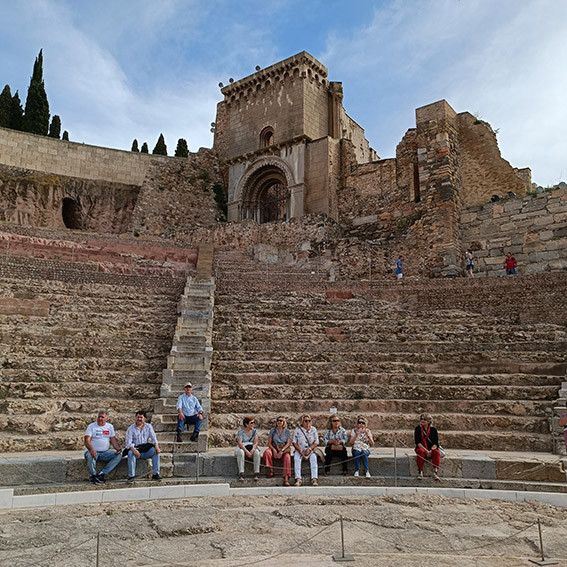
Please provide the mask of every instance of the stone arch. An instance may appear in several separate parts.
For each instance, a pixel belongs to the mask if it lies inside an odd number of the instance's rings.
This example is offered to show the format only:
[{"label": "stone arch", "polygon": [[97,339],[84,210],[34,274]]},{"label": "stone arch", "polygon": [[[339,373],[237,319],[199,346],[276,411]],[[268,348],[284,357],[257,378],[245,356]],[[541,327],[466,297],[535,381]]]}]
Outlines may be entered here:
[{"label": "stone arch", "polygon": [[274,130],[272,126],[267,126],[260,132],[260,148],[265,148],[270,146],[274,144]]},{"label": "stone arch", "polygon": [[82,214],[81,207],[77,200],[67,197],[62,200],[62,218],[66,228],[77,230],[83,229]]},{"label": "stone arch", "polygon": [[260,223],[289,219],[291,215],[290,202],[290,189],[295,183],[293,173],[285,161],[274,156],[260,159],[251,165],[242,177],[238,185],[236,196],[239,204],[239,220],[252,219]]}]

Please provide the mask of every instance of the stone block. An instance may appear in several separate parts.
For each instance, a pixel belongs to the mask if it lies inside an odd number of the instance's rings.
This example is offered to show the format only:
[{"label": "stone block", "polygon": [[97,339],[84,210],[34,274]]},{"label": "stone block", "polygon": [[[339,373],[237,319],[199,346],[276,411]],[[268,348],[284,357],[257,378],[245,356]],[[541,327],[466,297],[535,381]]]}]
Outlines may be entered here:
[{"label": "stone block", "polygon": [[12,507],[13,493],[13,489],[0,489],[0,509],[11,509]]},{"label": "stone block", "polygon": [[164,499],[185,498],[185,485],[171,485],[157,486],[158,485],[150,487],[150,499]]},{"label": "stone block", "polygon": [[90,503],[101,503],[103,498],[103,490],[90,490],[88,491],[81,491],[56,493],[55,505],[66,505]]},{"label": "stone block", "polygon": [[463,478],[472,479],[493,479],[497,478],[496,471],[496,466],[494,460],[487,456],[477,455],[475,456],[463,456],[461,466]]},{"label": "stone block", "polygon": [[35,460],[33,468],[29,464],[29,459],[21,458],[12,458],[4,459],[0,465],[0,469],[2,473],[2,486],[13,486],[53,482],[62,483],[66,481],[67,473],[67,464],[65,458],[61,457],[39,457]]},{"label": "stone block", "polygon": [[536,501],[558,507],[567,508],[567,494],[561,493],[535,492],[516,492],[516,500],[519,502]]},{"label": "stone block", "polygon": [[130,501],[143,500],[148,500],[150,497],[150,487],[131,487],[131,488],[104,490],[102,492],[102,502]]},{"label": "stone block", "polygon": [[54,506],[56,503],[56,493],[48,493],[46,494],[38,494],[28,495],[14,496],[12,500],[12,509],[21,508],[30,508],[37,507]]}]

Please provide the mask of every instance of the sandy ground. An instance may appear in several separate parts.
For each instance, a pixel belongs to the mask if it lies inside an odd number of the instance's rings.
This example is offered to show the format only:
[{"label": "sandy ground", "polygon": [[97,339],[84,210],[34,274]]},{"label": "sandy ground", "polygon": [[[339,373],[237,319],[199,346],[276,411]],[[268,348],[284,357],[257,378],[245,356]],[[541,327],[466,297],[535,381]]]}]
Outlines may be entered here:
[{"label": "sandy ground", "polygon": [[97,538],[99,534],[99,566],[111,567],[184,565],[206,567],[267,566],[317,567],[335,565],[333,555],[341,556],[340,515],[344,523],[345,553],[354,555],[355,563],[344,563],[361,567],[415,567],[419,565],[493,567],[532,565],[528,560],[539,558],[539,540],[537,520],[541,520],[545,555],[567,567],[567,510],[535,502],[519,503],[485,500],[461,500],[413,494],[393,497],[241,496],[84,505],[0,512],[0,565],[14,567],[27,566],[73,567],[97,565]]}]

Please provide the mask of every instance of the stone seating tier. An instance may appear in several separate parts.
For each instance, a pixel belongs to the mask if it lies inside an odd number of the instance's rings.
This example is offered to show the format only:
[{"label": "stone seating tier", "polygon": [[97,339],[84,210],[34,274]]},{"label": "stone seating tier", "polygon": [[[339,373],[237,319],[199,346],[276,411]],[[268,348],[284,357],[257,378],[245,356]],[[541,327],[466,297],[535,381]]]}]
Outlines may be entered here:
[{"label": "stone seating tier", "polygon": [[566,301],[567,281],[564,277],[492,278],[480,282],[463,280],[407,281],[402,284],[382,282],[372,288],[359,282],[340,286],[317,284],[299,272],[291,274],[256,264],[256,277],[252,260],[224,252],[216,265],[218,281],[215,301],[212,411],[209,435],[213,446],[234,445],[235,432],[245,414],[255,415],[262,435],[266,436],[277,415],[284,414],[294,426],[301,413],[312,413],[316,427],[323,433],[330,407],[336,407],[345,424],[352,428],[358,414],[365,413],[379,446],[391,446],[396,438],[413,446],[413,428],[421,411],[431,411],[445,444],[455,449],[551,451],[553,446],[549,428],[553,405],[567,369],[567,310]]},{"label": "stone seating tier", "polygon": [[[98,408],[107,408],[118,435],[123,437],[125,430],[134,420],[134,412],[140,408],[152,413],[154,401],[159,397],[161,378],[175,325],[180,287],[177,280],[144,276],[94,273],[92,280],[74,264],[59,262],[56,272],[47,274],[42,266],[46,261],[28,258],[18,267],[26,277],[24,286],[20,277],[0,273],[0,293],[4,300],[0,308],[0,451],[80,449],[85,426],[94,420]],[[27,302],[46,306],[38,315],[29,314]]]}]

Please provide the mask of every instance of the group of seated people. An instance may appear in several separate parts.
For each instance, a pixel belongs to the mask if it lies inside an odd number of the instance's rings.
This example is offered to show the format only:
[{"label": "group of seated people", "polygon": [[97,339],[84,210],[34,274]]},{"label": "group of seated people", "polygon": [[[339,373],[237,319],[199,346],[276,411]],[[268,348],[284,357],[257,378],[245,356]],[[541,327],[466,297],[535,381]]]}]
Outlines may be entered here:
[{"label": "group of seated people", "polygon": [[[268,479],[274,476],[274,460],[282,460],[284,486],[290,486],[291,472],[291,455],[294,455],[294,485],[299,487],[303,483],[301,468],[303,460],[309,461],[312,485],[318,486],[318,469],[317,452],[319,445],[319,438],[317,430],[312,424],[312,418],[308,413],[301,417],[300,425],[292,432],[287,428],[285,416],[277,417],[275,426],[271,428],[268,437],[268,447],[261,456],[259,445],[259,435],[255,427],[255,418],[249,415],[243,419],[243,426],[237,431],[237,444],[235,451],[238,469],[239,480],[243,482],[245,463],[247,458],[253,462],[254,480],[259,480],[261,461],[263,457]],[[323,438],[325,467],[324,475],[328,477],[333,456],[341,460],[343,476],[348,476],[348,457],[347,446],[352,447],[352,457],[355,469],[354,476],[359,477],[361,472],[367,477],[371,477],[368,464],[370,449],[374,444],[372,433],[364,416],[358,416],[356,426],[349,433],[341,425],[341,418],[336,413],[329,416],[326,430]],[[414,437],[416,448],[418,472],[418,479],[423,479],[423,469],[425,461],[432,462],[434,469],[433,478],[439,480],[438,471],[440,460],[438,433],[429,414],[421,414],[420,425],[415,428]]]}]

